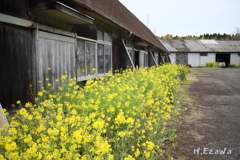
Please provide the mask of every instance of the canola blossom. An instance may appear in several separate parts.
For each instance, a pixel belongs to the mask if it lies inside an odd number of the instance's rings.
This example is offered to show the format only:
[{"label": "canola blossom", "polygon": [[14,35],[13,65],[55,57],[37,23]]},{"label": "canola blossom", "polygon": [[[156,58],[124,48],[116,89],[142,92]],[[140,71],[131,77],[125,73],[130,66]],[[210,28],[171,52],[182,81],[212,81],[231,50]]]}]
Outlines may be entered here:
[{"label": "canola blossom", "polygon": [[15,115],[9,120],[11,123],[0,131],[0,159],[19,160],[29,159],[38,160],[53,160],[57,159],[72,160],[108,160],[121,159],[125,160],[144,159],[158,159],[161,149],[161,142],[175,138],[169,134],[168,123],[174,116],[179,115],[179,109],[175,107],[177,90],[188,69],[181,65],[167,64],[157,67],[145,68],[133,70],[128,69],[116,74],[105,77],[87,81],[86,85],[82,88],[77,85],[75,78],[69,80],[67,74],[54,82],[62,85],[56,86],[49,82],[43,90],[37,93],[36,104],[26,103],[24,107],[17,111]]}]

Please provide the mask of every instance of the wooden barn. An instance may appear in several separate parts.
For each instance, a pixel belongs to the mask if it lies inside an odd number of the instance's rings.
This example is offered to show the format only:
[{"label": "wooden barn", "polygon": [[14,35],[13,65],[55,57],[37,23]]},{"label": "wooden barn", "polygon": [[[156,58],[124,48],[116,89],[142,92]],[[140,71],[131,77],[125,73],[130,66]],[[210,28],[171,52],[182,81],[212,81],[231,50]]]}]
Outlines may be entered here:
[{"label": "wooden barn", "polygon": [[[0,102],[5,109],[20,99],[23,103],[33,100],[31,94],[35,94],[44,84],[45,79],[49,78],[52,83],[63,75],[65,71],[72,77],[77,77],[77,82],[83,82],[90,78],[94,78],[108,75],[109,70],[125,69],[129,66],[135,67],[136,65],[142,67],[152,66],[169,61],[167,50],[147,27],[141,22],[127,9],[117,0],[103,0],[99,1],[93,0],[61,0],[57,1],[53,0],[1,0],[0,5]],[[43,83],[38,83],[38,81],[43,81]]]},{"label": "wooden barn", "polygon": [[160,41],[171,54],[170,55],[171,62],[173,63],[188,64],[194,67],[204,66],[209,62],[216,62],[221,59],[221,60],[225,61],[227,67],[230,63],[234,63],[239,64],[240,62],[240,41],[234,40],[188,40],[166,39],[161,39]]}]

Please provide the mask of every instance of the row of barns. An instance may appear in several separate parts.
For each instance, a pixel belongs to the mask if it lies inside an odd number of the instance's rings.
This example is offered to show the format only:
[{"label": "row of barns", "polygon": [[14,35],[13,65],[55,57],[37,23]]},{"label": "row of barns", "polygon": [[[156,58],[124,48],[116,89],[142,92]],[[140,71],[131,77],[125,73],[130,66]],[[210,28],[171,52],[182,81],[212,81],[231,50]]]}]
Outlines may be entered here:
[{"label": "row of barns", "polygon": [[216,62],[221,59],[221,60],[225,61],[227,67],[230,63],[234,63],[239,64],[240,62],[240,41],[236,41],[230,40],[226,41],[222,40],[181,40],[173,39],[169,40],[165,39],[160,39],[161,43],[163,44],[170,54],[170,58],[172,63],[176,63],[192,65],[190,66],[195,67],[204,66],[209,62]]},{"label": "row of barns", "polygon": [[[0,102],[3,107],[7,107],[19,100],[23,102],[32,101],[31,93],[35,93],[45,86],[44,79],[49,78],[52,83],[66,72],[72,77],[77,77],[77,82],[85,83],[86,79],[107,76],[109,69],[113,71],[130,67],[147,67],[170,61],[167,51],[155,35],[124,6],[117,0],[58,0],[1,0],[0,4]],[[41,81],[44,83],[37,83]]]},{"label": "row of barns", "polygon": [[[160,40],[133,14],[123,5],[117,0],[57,0],[0,0],[0,7],[0,103],[5,109],[20,100],[24,103],[29,101],[33,101],[33,95],[42,88],[46,86],[45,79],[49,78],[51,83],[55,84],[54,80],[59,79],[67,72],[69,76],[77,78],[77,82],[83,84],[89,79],[107,76],[110,70],[114,73],[115,70],[124,69],[131,67],[148,67],[160,64],[172,62],[184,64],[190,64],[193,66],[198,66],[208,61],[214,61],[219,57],[223,56],[231,62],[239,62],[239,55],[240,51],[239,42],[210,41],[208,42],[201,40]],[[209,46],[221,46],[219,50]],[[214,42],[218,44],[205,44]],[[201,57],[204,52],[206,57]],[[232,49],[236,46],[237,50]]]}]

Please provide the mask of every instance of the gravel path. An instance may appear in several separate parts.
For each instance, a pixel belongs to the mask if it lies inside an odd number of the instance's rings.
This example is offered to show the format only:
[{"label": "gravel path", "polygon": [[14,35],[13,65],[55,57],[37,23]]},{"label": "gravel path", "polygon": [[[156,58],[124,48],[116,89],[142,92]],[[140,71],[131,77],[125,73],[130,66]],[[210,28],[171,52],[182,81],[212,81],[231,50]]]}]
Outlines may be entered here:
[{"label": "gravel path", "polygon": [[192,84],[189,89],[191,97],[194,101],[189,108],[180,133],[178,148],[179,153],[190,160],[200,159],[213,160],[240,160],[240,69],[223,68],[225,69],[203,69],[199,70],[202,74],[196,75],[199,80],[198,82]]}]

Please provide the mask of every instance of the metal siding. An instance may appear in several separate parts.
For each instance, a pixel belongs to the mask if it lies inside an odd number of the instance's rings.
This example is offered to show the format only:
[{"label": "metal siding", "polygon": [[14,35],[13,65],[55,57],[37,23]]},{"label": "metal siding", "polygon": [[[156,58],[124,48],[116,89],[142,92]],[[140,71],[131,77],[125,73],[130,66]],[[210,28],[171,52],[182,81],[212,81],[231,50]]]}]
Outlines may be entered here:
[{"label": "metal siding", "polygon": [[230,56],[230,63],[234,63],[239,64],[240,62],[240,56],[238,56],[238,53],[231,53]]},{"label": "metal siding", "polygon": [[210,62],[216,62],[216,53],[208,53],[208,55]]},{"label": "metal siding", "polygon": [[198,67],[199,65],[200,58],[200,54],[198,53],[188,53],[188,64],[192,66],[193,67]]},{"label": "metal siding", "polygon": [[[43,86],[47,86],[44,82],[46,78],[48,78],[52,81],[49,83],[55,83],[54,79],[59,79],[60,81],[62,74],[63,76],[66,70],[71,77],[75,77],[76,76],[75,71],[76,60],[75,59],[75,44],[72,42],[76,39],[63,36],[47,33],[40,32],[39,34],[39,38],[37,43],[38,47],[37,56],[36,62],[37,60],[37,69],[38,73],[37,76],[37,80],[43,81]],[[40,89],[42,85],[38,83],[38,90]],[[46,69],[51,67],[51,70]],[[48,35],[45,37],[43,36]],[[52,39],[49,38],[52,37]]]},{"label": "metal siding", "polygon": [[206,56],[200,56],[200,64],[201,66],[205,66],[207,64],[205,63],[211,62],[215,62],[216,60],[216,54],[214,53],[208,53],[208,55]]},{"label": "metal siding", "polygon": [[161,39],[160,42],[162,42],[162,43],[169,52],[198,52],[196,53],[205,52],[211,53],[220,52],[239,52],[240,50],[240,41],[225,40],[211,40],[209,41],[213,43],[202,43],[202,40],[183,40],[171,39],[165,40],[167,39]]}]

